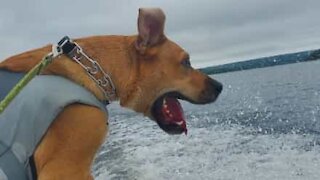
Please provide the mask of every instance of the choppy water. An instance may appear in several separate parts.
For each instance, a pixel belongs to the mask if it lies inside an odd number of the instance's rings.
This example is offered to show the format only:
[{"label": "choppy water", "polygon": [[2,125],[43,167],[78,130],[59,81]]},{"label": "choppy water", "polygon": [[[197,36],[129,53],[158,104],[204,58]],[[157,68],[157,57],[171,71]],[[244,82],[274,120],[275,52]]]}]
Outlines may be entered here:
[{"label": "choppy water", "polygon": [[188,122],[189,135],[170,136],[161,131],[155,123],[140,115],[120,108],[116,105],[110,106],[110,131],[109,136],[97,157],[93,172],[98,180],[111,179],[149,179],[160,180],[165,179],[182,180],[257,180],[268,180],[275,179],[284,180],[307,179],[319,179],[320,175],[320,61],[295,64],[216,75],[215,78],[224,83],[224,90],[217,102],[209,105],[199,106],[183,103]]}]

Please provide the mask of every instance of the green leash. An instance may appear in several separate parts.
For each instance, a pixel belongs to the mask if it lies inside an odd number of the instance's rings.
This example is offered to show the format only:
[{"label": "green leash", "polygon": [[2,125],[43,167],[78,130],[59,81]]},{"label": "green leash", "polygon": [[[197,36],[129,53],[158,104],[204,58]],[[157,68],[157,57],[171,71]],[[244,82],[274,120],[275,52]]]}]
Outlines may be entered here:
[{"label": "green leash", "polygon": [[7,95],[0,103],[0,114],[2,114],[2,113],[10,103],[19,93],[35,76],[40,74],[42,70],[48,66],[52,61],[54,58],[55,57],[53,53],[50,53],[47,55],[34,67],[17,83]]}]

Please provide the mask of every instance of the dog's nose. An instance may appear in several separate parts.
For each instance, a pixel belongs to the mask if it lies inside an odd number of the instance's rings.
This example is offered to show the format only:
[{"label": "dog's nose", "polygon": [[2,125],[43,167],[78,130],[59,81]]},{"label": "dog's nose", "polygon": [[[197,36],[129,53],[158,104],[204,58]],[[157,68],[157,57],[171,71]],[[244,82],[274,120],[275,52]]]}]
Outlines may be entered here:
[{"label": "dog's nose", "polygon": [[222,83],[221,83],[217,81],[215,81],[215,88],[216,90],[220,95],[221,91],[222,93],[223,87]]},{"label": "dog's nose", "polygon": [[209,78],[208,79],[208,84],[210,88],[210,89],[214,90],[217,94],[220,94],[222,92],[223,88],[223,87],[222,83],[219,82],[213,79]]},{"label": "dog's nose", "polygon": [[205,88],[201,93],[199,97],[199,99],[198,103],[203,104],[214,102],[218,97],[221,92],[222,92],[223,88],[223,84],[209,77],[208,76],[205,80]]}]

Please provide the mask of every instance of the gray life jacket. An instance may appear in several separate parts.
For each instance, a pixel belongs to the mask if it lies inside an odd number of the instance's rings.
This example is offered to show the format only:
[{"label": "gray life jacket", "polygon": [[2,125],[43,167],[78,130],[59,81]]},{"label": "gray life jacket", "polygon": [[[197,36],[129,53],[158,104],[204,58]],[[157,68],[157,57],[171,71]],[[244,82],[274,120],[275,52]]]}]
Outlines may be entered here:
[{"label": "gray life jacket", "polygon": [[[84,88],[77,84],[62,77],[57,76],[41,75],[42,76],[37,76],[21,91],[0,116],[0,180],[24,180],[31,179],[30,165],[28,161],[30,156],[32,156],[36,147],[57,115],[68,105],[75,103],[80,103],[101,108],[106,114],[107,112],[105,106],[92,94]],[[0,70],[0,100],[2,100],[5,96],[23,75],[6,71]]]}]

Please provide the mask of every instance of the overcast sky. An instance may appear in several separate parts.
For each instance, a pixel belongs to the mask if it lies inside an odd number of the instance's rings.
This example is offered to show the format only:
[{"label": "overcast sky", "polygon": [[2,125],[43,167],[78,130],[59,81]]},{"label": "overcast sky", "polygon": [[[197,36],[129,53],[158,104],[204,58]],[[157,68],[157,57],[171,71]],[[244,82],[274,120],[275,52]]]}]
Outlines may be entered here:
[{"label": "overcast sky", "polygon": [[62,36],[67,35],[74,38],[93,35],[114,34],[120,34],[129,35],[137,33],[136,23],[138,7],[161,7],[166,13],[167,21],[165,30],[168,37],[177,42],[191,54],[192,62],[195,67],[220,64],[253,58],[303,50],[320,48],[320,0],[314,0],[160,0],[61,0],[0,0],[0,61],[12,55],[58,41]]}]

